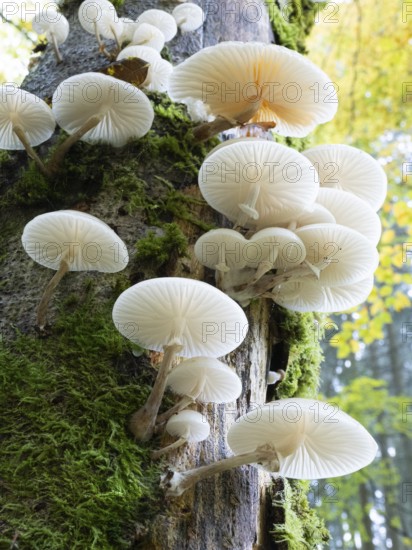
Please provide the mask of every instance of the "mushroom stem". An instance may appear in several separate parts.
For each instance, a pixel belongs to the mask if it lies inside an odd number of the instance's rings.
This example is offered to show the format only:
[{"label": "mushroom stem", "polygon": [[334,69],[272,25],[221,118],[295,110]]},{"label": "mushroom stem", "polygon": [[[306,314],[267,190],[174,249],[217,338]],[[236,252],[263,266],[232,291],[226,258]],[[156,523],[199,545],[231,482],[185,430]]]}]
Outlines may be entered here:
[{"label": "mushroom stem", "polygon": [[259,264],[256,272],[250,283],[252,285],[259,281],[263,275],[264,275],[269,271],[274,268],[274,266],[273,262],[268,260],[265,260],[259,263]]},{"label": "mushroom stem", "polygon": [[42,297],[37,310],[37,324],[40,329],[43,330],[46,324],[46,319],[48,307],[51,298],[56,287],[64,276],[69,270],[69,264],[64,259],[61,260],[59,268],[54,275],[47,285]]},{"label": "mushroom stem", "polygon": [[176,355],[182,348],[181,344],[175,343],[164,347],[164,355],[163,360],[159,367],[156,380],[151,392],[144,406],[134,413],[130,419],[129,428],[137,440],[145,441],[151,438],[153,433],[159,408],[165,391],[168,375],[174,359]]},{"label": "mushroom stem", "polygon": [[267,446],[263,446],[252,452],[246,453],[221,460],[212,464],[183,472],[170,472],[162,477],[162,484],[166,489],[166,496],[173,497],[180,496],[188,489],[200,481],[206,478],[240,466],[265,461],[275,461],[272,471],[279,471],[279,463],[276,451],[271,447]]},{"label": "mushroom stem", "polygon": [[162,414],[157,416],[156,423],[158,425],[162,424],[167,421],[170,417],[184,409],[187,406],[195,402],[195,398],[188,396],[183,396],[176,404]]},{"label": "mushroom stem", "polygon": [[[298,280],[312,275],[313,277],[314,273],[313,270],[306,266],[302,264],[294,269],[272,276],[265,277],[256,288],[257,295],[261,295],[274,287],[282,283],[292,280]],[[235,288],[235,292],[241,292],[253,286],[249,282],[247,285],[243,285]]]},{"label": "mushroom stem", "polygon": [[33,159],[37,165],[42,174],[47,177],[51,177],[51,174],[42,161],[30,144],[22,127],[17,125],[13,125],[13,131],[23,145],[29,157]]},{"label": "mushroom stem", "polygon": [[117,47],[117,51],[118,53],[121,49],[121,44],[119,40],[119,38],[114,28],[110,26],[110,29],[113,34],[115,42],[116,42]]},{"label": "mushroom stem", "polygon": [[244,226],[250,217],[254,220],[259,219],[259,212],[255,208],[257,200],[259,196],[260,190],[260,185],[256,185],[250,190],[245,202],[243,203],[239,203],[238,206],[241,211],[234,225],[233,229],[237,229]]},{"label": "mushroom stem", "polygon": [[152,459],[156,459],[165,454],[173,450],[178,448],[186,443],[187,443],[187,439],[185,437],[181,437],[181,438],[167,446],[155,451],[154,450],[151,454]]},{"label": "mushroom stem", "polygon": [[102,119],[102,115],[96,115],[91,117],[75,132],[68,137],[58,148],[52,157],[50,161],[47,166],[52,174],[57,173],[64,158],[67,153],[74,144],[78,141],[90,130],[97,126]]},{"label": "mushroom stem", "polygon": [[112,55],[106,50],[104,42],[102,40],[98,31],[97,24],[98,23],[94,22],[95,35],[99,48],[99,52],[103,53],[109,60],[112,60]]},{"label": "mushroom stem", "polygon": [[203,123],[197,126],[193,130],[193,134],[196,141],[205,141],[211,138],[217,134],[224,131],[237,126],[238,124],[237,122],[217,115],[216,119],[210,122]]},{"label": "mushroom stem", "polygon": [[55,34],[52,31],[50,34],[51,36],[53,49],[55,54],[56,58],[58,64],[62,62],[63,60],[63,59],[59,50],[59,49]]},{"label": "mushroom stem", "polygon": [[291,231],[295,231],[297,227],[297,221],[295,220],[293,221],[291,221],[288,225],[287,229]]}]

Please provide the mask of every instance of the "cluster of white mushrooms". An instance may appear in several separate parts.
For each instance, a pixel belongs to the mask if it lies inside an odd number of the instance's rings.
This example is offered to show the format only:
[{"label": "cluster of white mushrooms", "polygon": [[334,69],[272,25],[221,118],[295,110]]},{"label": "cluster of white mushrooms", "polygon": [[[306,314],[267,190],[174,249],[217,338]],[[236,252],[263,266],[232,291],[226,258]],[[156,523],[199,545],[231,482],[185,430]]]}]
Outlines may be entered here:
[{"label": "cluster of white mushrooms", "polygon": [[[163,427],[178,440],[154,453],[155,457],[208,437],[210,429],[203,415],[186,407],[194,403],[229,403],[241,395],[241,381],[232,368],[217,360],[237,348],[247,335],[248,323],[242,308],[255,298],[265,297],[296,311],[333,311],[350,307],[365,299],[372,287],[373,272],[379,262],[376,248],[381,225],[375,212],[385,199],[386,177],[377,163],[366,153],[345,145],[320,146],[301,153],[271,141],[271,129],[283,136],[304,137],[319,124],[332,119],[337,108],[327,75],[302,56],[279,46],[256,43],[226,42],[200,51],[172,70],[158,51],[176,34],[176,23],[184,31],[201,24],[202,14],[188,3],[177,7],[171,15],[153,9],[140,15],[137,22],[117,19],[114,8],[107,0],[85,0],[78,13],[84,28],[96,35],[102,53],[107,51],[101,37],[130,45],[118,54],[118,59],[142,58],[149,66],[144,88],[167,91],[173,99],[185,103],[194,120],[203,122],[195,131],[196,139],[205,139],[223,130],[239,126],[246,136],[260,132],[260,137],[243,137],[222,143],[207,156],[199,172],[199,188],[209,204],[233,223],[233,229],[219,229],[206,233],[195,244],[195,255],[202,264],[215,270],[219,289],[198,280],[170,277],[141,281],[121,294],[113,307],[113,320],[119,332],[139,346],[163,353],[156,380],[145,404],[131,417],[130,428],[136,439],[146,441]],[[261,405],[258,418],[244,414],[230,427],[227,440],[234,457],[184,473],[169,471],[162,480],[169,496],[177,496],[202,478],[244,464],[259,464],[274,474],[300,479],[315,479],[352,473],[372,461],[378,449],[374,440],[358,422],[324,402],[295,398]],[[4,148],[25,148],[46,174],[56,170],[68,149],[80,138],[90,143],[102,141],[121,147],[132,137],[142,137],[151,127],[154,112],[148,99],[138,88],[107,75],[88,73],[71,77],[60,84],[53,96],[52,110],[38,98],[21,90],[1,87],[0,124]],[[31,258],[57,271],[45,291],[38,310],[38,326],[44,329],[48,304],[54,289],[66,272],[88,269],[115,273],[128,265],[127,247],[104,222],[89,215],[71,210],[39,215],[26,226],[21,240]],[[52,135],[56,121],[71,135],[45,167],[32,148]],[[158,414],[167,385],[180,399],[171,409]],[[199,18],[196,24],[189,21],[190,12]],[[269,382],[279,377],[272,373]]]}]

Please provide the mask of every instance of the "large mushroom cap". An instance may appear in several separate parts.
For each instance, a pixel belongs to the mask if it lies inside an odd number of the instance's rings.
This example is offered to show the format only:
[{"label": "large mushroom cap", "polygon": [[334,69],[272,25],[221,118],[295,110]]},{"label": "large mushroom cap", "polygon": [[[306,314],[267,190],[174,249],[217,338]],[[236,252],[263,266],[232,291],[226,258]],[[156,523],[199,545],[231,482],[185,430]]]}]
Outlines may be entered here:
[{"label": "large mushroom cap", "polygon": [[177,32],[177,26],[174,17],[170,14],[163,10],[155,9],[150,9],[145,11],[138,16],[137,23],[146,23],[154,26],[162,32],[164,36],[165,42],[167,42],[173,39]]},{"label": "large mushroom cap", "polygon": [[11,150],[23,150],[24,146],[13,131],[13,126],[18,126],[22,128],[30,145],[33,146],[39,145],[51,137],[55,128],[55,120],[52,112],[48,105],[38,97],[26,91],[22,90],[13,84],[0,85],[0,149]]},{"label": "large mushroom cap", "polygon": [[367,238],[354,230],[338,224],[314,224],[296,229],[297,236],[303,241],[307,253],[306,261],[320,269],[319,282],[325,286],[342,286],[358,282],[371,275],[378,266],[379,258],[377,250]]},{"label": "large mushroom cap", "polygon": [[68,36],[69,32],[69,25],[68,21],[61,13],[57,11],[55,6],[46,5],[40,13],[36,14],[32,22],[33,29],[38,35],[45,34],[49,42],[53,35],[58,45],[64,43]]},{"label": "large mushroom cap", "polygon": [[34,218],[25,226],[22,237],[22,242],[25,250],[33,260],[51,269],[58,270],[63,259],[68,263],[70,271],[85,271],[118,272],[125,268],[128,262],[128,252],[124,243],[120,238],[107,224],[95,217],[82,212],[70,210],[63,210],[43,214]]},{"label": "large mushroom cap", "polygon": [[252,413],[248,413],[239,418],[230,428],[227,437],[228,444],[236,455],[255,451],[258,447],[269,445],[276,450],[280,463],[279,474],[285,477],[297,479],[319,479],[350,474],[368,465],[374,459],[378,448],[376,442],[363,426],[332,403],[326,403],[312,399],[292,398],[268,403]]},{"label": "large mushroom cap", "polygon": [[375,246],[380,238],[382,229],[379,217],[369,204],[355,195],[351,193],[337,189],[329,188],[320,188],[316,201],[330,212],[334,216],[336,223],[354,229],[369,239]]},{"label": "large mushroom cap", "polygon": [[373,288],[374,280],[372,275],[362,280],[348,285],[329,287],[324,286],[317,280],[288,281],[279,285],[272,290],[273,300],[278,304],[292,311],[307,312],[315,311],[324,313],[343,312],[362,303],[367,299]]},{"label": "large mushroom cap", "polygon": [[210,430],[210,426],[204,416],[198,412],[190,410],[183,410],[170,418],[166,425],[166,429],[169,434],[176,437],[182,437],[189,442],[199,442],[204,440],[209,436]]},{"label": "large mushroom cap", "polygon": [[257,212],[246,222],[246,226],[253,224],[263,227],[273,226],[284,221],[289,221],[290,217],[299,213],[315,201],[319,187],[315,180],[311,163],[296,151],[274,142],[263,140],[247,139],[234,142],[217,149],[205,159],[199,172],[199,186],[204,197],[213,208],[227,216],[230,220],[235,221],[248,209],[248,205],[252,204],[252,209]]},{"label": "large mushroom cap", "polygon": [[276,122],[275,131],[282,135],[298,137],[304,137],[319,124],[331,120],[337,111],[337,98],[330,98],[333,85],[327,75],[306,58],[296,52],[281,46],[252,42],[223,42],[214,46],[204,48],[177,66],[170,81],[170,95],[175,100],[183,102],[189,98],[202,100],[207,104],[211,113],[240,122]]},{"label": "large mushroom cap", "polygon": [[232,351],[241,344],[248,330],[247,318],[240,306],[225,294],[214,287],[203,282],[191,279],[168,277],[148,280],[138,283],[121,294],[114,305],[113,312],[113,320],[118,330],[135,343],[143,347],[162,352],[164,347],[178,343],[183,346],[178,355],[186,357],[200,356],[219,357]]},{"label": "large mushroom cap", "polygon": [[92,116],[101,116],[102,120],[93,128],[84,134],[81,139],[89,143],[95,143],[101,141],[107,142],[116,147],[123,146],[129,139],[141,137],[147,133],[151,127],[154,116],[153,109],[150,102],[144,93],[131,84],[103,74],[91,72],[73,76],[63,81],[57,88],[53,95],[53,103],[52,108],[59,125],[70,134],[77,132]]},{"label": "large mushroom cap", "polygon": [[332,187],[350,192],[364,200],[376,211],[381,207],[385,198],[387,189],[387,177],[381,166],[373,157],[361,150],[344,144],[330,144],[313,147],[302,153],[311,161],[318,173],[321,187]]},{"label": "large mushroom cap", "polygon": [[204,403],[228,403],[233,401],[238,398],[242,390],[241,380],[231,368],[214,358],[206,357],[193,357],[182,362],[172,370],[168,377],[168,385],[175,394],[189,396],[194,398],[198,401]]},{"label": "large mushroom cap", "polygon": [[193,3],[190,2],[186,2],[177,6],[173,9],[172,14],[178,26],[182,32],[191,32],[196,30],[201,27],[204,21],[205,16],[203,11],[201,7]]}]

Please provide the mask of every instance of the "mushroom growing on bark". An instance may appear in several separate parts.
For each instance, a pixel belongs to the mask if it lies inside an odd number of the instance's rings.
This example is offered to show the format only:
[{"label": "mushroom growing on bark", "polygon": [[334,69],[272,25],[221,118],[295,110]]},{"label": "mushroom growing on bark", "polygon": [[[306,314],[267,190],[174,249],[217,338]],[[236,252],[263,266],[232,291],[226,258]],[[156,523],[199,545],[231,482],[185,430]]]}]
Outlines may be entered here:
[{"label": "mushroom growing on bark", "polygon": [[39,215],[33,219],[25,226],[22,237],[22,243],[25,250],[32,259],[43,266],[56,270],[56,274],[52,278],[46,288],[39,304],[37,312],[37,324],[40,329],[44,329],[49,301],[56,287],[65,274],[70,271],[95,271],[113,273],[120,271],[126,267],[129,258],[126,246],[117,234],[105,223],[96,217],[82,212],[71,210],[63,210]]},{"label": "mushroom growing on bark", "polygon": [[42,143],[50,138],[54,131],[56,123],[52,111],[46,103],[38,97],[12,84],[0,85],[0,149],[11,150],[20,150],[25,149],[29,157],[35,161],[40,170],[44,175],[49,176],[50,174],[37,154],[33,149],[33,147]]},{"label": "mushroom growing on bark", "polygon": [[170,277],[147,280],[138,283],[121,294],[114,305],[113,312],[113,320],[117,329],[125,336],[138,345],[152,350],[164,352],[164,358],[159,367],[156,381],[146,402],[131,418],[130,428],[135,437],[141,440],[148,440],[152,435],[161,401],[163,397],[169,373],[176,356],[192,357],[197,356],[219,357],[231,352],[241,344],[248,330],[248,322],[243,310],[230,298],[219,290],[203,282],[191,279]]},{"label": "mushroom growing on bark", "polygon": [[51,43],[58,63],[62,62],[63,59],[59,50],[59,46],[65,42],[69,33],[69,24],[66,18],[52,6],[46,4],[43,8],[40,13],[36,14],[32,22],[33,30],[40,35],[44,34],[46,37],[49,43]]},{"label": "mushroom growing on bark", "polygon": [[260,464],[265,470],[288,478],[312,480],[345,475],[352,473],[368,465],[375,458],[378,447],[374,439],[363,426],[332,403],[326,403],[311,399],[291,398],[267,403],[252,413],[247,413],[242,416],[229,428],[227,439],[229,446],[235,455],[212,464],[183,472],[168,472],[161,480],[168,496],[178,496],[198,482],[210,476],[247,464]]},{"label": "mushroom growing on bark", "polygon": [[191,410],[182,410],[170,418],[167,423],[165,429],[170,435],[178,437],[179,439],[173,443],[161,449],[152,452],[152,458],[158,458],[162,455],[180,447],[181,446],[187,443],[192,443],[204,441],[209,436],[210,430],[210,425],[205,419],[203,415],[198,412]]},{"label": "mushroom growing on bark", "polygon": [[198,178],[200,189],[205,199],[214,209],[223,214],[237,226],[249,227],[257,226],[261,228],[270,227],[285,221],[303,211],[315,202],[319,187],[313,176],[313,167],[304,156],[292,149],[276,143],[259,139],[242,139],[227,144],[223,147],[218,147],[207,156],[200,169]]},{"label": "mushroom growing on bark", "polygon": [[331,187],[350,192],[367,202],[374,210],[378,210],[382,205],[386,195],[387,187],[387,178],[383,169],[374,158],[362,150],[343,144],[330,144],[326,145],[320,145],[305,151],[301,153],[310,160],[319,176],[320,187]]},{"label": "mushroom growing on bark", "polygon": [[57,171],[67,151],[79,140],[89,143],[105,142],[117,147],[125,145],[129,139],[142,137],[149,131],[152,125],[154,114],[150,101],[143,92],[131,84],[104,74],[90,72],[73,76],[60,83],[53,95],[52,109],[58,123],[70,135],[57,150],[50,162],[50,170]]},{"label": "mushroom growing on bark", "polygon": [[167,379],[167,386],[175,393],[182,396],[182,399],[167,411],[157,417],[157,423],[165,422],[169,417],[193,402],[208,403],[229,403],[237,399],[241,393],[242,389],[241,380],[232,368],[218,360],[210,357],[193,357],[182,362],[172,370]]},{"label": "mushroom growing on bark", "polygon": [[337,110],[337,97],[333,97],[333,84],[328,76],[309,60],[297,52],[281,46],[256,42],[223,42],[201,50],[176,67],[170,82],[169,93],[174,101],[202,100],[217,119],[211,123],[198,127],[196,134],[199,139],[206,139],[223,130],[246,123],[269,124],[280,135],[295,137],[306,137],[318,124],[332,120]]}]

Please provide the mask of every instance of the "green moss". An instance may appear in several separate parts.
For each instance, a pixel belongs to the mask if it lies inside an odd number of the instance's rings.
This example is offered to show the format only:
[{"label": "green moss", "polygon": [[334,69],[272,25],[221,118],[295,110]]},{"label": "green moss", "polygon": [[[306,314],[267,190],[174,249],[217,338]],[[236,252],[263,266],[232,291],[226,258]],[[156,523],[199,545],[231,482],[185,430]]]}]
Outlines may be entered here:
[{"label": "green moss", "polygon": [[277,387],[277,395],[279,398],[296,397],[315,397],[319,386],[320,371],[320,367],[323,357],[320,345],[316,319],[315,314],[311,313],[302,313],[294,312],[282,309],[282,321],[280,327],[282,338],[288,349],[288,359],[285,378]]},{"label": "green moss", "polygon": [[275,43],[280,44],[301,53],[306,53],[305,40],[316,20],[319,8],[319,6],[311,0],[292,0],[287,2],[285,6],[281,9],[276,0],[266,0],[266,3],[275,38]]},{"label": "green moss", "polygon": [[289,550],[302,550],[306,548],[311,550],[327,543],[330,537],[323,521],[316,515],[315,511],[311,508],[306,495],[310,487],[310,483],[305,481],[291,480],[283,479],[283,490],[275,493],[272,503],[275,508],[281,508],[284,521],[275,525],[272,532],[275,541]]},{"label": "green moss", "polygon": [[[113,300],[103,301],[95,292],[90,281],[85,297],[71,296],[63,304],[52,334],[44,340],[32,335],[17,335],[16,340],[0,348],[1,373],[0,396],[2,419],[0,430],[2,450],[0,461],[0,505],[2,520],[0,524],[0,548],[9,548],[15,534],[19,549],[59,550],[64,549],[120,549],[133,547],[136,529],[136,516],[142,522],[149,517],[156,498],[159,472],[150,462],[147,448],[137,446],[128,435],[125,425],[129,416],[144,400],[152,381],[150,376],[140,374],[139,365],[130,352],[129,344],[114,328],[110,314]],[[125,281],[113,279],[113,288],[123,287]]]},{"label": "green moss", "polygon": [[143,269],[146,277],[152,277],[159,273],[163,268],[163,272],[168,272],[169,268],[174,265],[178,257],[187,256],[188,240],[177,224],[173,223],[163,224],[162,235],[157,235],[151,230],[147,236],[139,240],[136,245],[137,252],[134,259],[139,269]]}]

